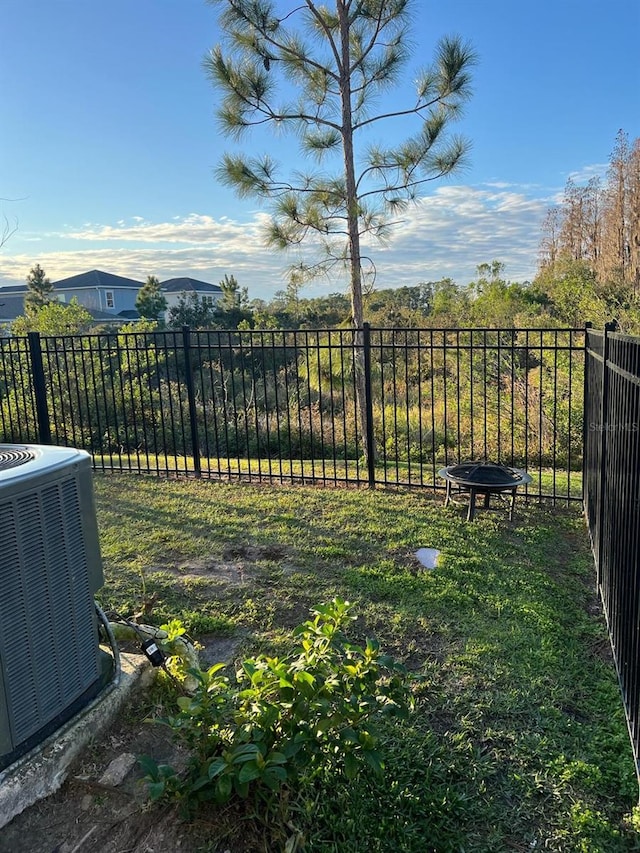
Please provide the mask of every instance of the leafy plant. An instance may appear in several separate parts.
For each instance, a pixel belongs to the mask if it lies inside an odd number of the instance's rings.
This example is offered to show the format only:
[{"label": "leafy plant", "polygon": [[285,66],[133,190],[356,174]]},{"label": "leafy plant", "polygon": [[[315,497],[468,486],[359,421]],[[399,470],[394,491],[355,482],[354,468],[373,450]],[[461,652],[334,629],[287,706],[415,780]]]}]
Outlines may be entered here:
[{"label": "leafy plant", "polygon": [[187,809],[206,799],[221,804],[236,796],[246,798],[251,792],[268,801],[283,785],[294,785],[304,773],[333,768],[352,780],[363,767],[380,774],[384,767],[375,719],[391,715],[406,716],[413,703],[407,671],[390,657],[380,654],[378,642],[368,639],[363,647],[350,643],[342,630],[354,619],[351,604],[335,597],[332,602],[312,609],[312,617],[293,631],[298,643],[292,654],[281,658],[263,654],[243,661],[233,680],[223,674],[225,664],[216,664],[207,670],[191,669],[187,671],[198,682],[193,695],[177,698],[178,713],[163,720],[191,753],[185,773],[179,776],[171,767],[143,759],[151,798],[178,797]]}]

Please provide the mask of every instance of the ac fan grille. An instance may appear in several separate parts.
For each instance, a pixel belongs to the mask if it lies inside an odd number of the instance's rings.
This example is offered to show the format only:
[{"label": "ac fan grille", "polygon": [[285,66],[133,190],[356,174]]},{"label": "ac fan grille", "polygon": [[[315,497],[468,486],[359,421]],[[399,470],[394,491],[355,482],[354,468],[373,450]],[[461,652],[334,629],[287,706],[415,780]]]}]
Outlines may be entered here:
[{"label": "ac fan grille", "polygon": [[0,450],[0,471],[7,470],[19,466],[35,459],[35,456],[33,452],[25,448],[16,448],[9,450]]}]

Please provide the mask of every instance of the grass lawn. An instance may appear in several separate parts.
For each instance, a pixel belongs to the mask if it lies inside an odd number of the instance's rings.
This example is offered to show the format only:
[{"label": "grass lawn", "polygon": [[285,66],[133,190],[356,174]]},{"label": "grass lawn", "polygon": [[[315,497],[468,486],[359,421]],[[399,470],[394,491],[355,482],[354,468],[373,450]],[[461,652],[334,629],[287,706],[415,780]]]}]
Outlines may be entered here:
[{"label": "grass lawn", "polygon": [[[215,477],[262,482],[289,481],[293,484],[326,480],[353,484],[367,482],[367,468],[363,459],[335,460],[331,458],[321,459],[293,460],[273,458],[255,458],[251,460],[227,457],[202,457],[201,462],[202,471]],[[179,476],[194,473],[194,457],[162,455],[134,454],[93,455],[94,464],[98,470],[130,470]],[[426,464],[388,461],[385,465],[377,464],[375,470],[376,483],[382,485],[429,486],[435,482],[444,493],[445,481],[436,474],[446,464],[443,460]],[[526,490],[531,494],[556,495],[559,500],[565,498],[580,499],[582,495],[582,471],[547,468],[532,466],[527,469],[533,480]],[[509,464],[507,459],[502,464]]]},{"label": "grass lawn", "polygon": [[[593,588],[593,565],[583,521],[577,510],[518,504],[512,525],[502,512],[481,513],[468,525],[459,506],[446,509],[428,493],[168,480],[144,476],[95,474],[95,485],[106,579],[101,604],[124,615],[146,611],[145,620],[158,623],[180,617],[194,636],[213,635],[238,638],[241,653],[287,648],[291,628],[307,618],[310,606],[340,595],[357,605],[356,639],[375,635],[384,649],[424,676],[418,685],[417,708],[409,721],[384,723],[385,777],[364,776],[352,781],[318,777],[291,795],[289,819],[305,838],[305,851],[397,851],[474,853],[500,851],[640,851],[632,812],[638,793],[630,745],[605,629]],[[207,846],[188,849],[220,850],[285,849],[278,846],[252,848],[247,830],[210,811]],[[440,548],[443,557],[434,572],[422,570],[414,555],[420,546]]]}]

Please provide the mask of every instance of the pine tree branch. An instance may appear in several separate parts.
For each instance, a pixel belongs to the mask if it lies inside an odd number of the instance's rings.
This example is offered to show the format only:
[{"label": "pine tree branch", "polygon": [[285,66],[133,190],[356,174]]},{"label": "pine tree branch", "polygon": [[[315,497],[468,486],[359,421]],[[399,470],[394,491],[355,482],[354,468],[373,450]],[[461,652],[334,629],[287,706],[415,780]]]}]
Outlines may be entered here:
[{"label": "pine tree branch", "polygon": [[339,85],[342,75],[342,68],[340,51],[333,36],[312,0],[306,0],[306,5],[320,25],[325,34],[326,38],[334,57],[338,74],[331,72],[332,77]]},{"label": "pine tree branch", "polygon": [[379,121],[413,115],[421,115],[423,111],[436,105],[440,105],[445,108],[456,109],[452,106],[442,101],[445,96],[439,96],[431,100],[407,109],[376,115],[357,123],[353,124],[353,130],[355,131]]},{"label": "pine tree branch", "polygon": [[374,31],[371,36],[368,46],[364,49],[356,62],[351,65],[350,72],[353,73],[360,68],[361,68],[368,55],[370,54],[377,45],[377,39],[383,28],[382,23],[382,15],[384,6],[381,2],[378,12],[378,14]]},{"label": "pine tree branch", "polygon": [[[274,38],[269,32],[265,26],[261,26],[257,20],[244,13],[233,0],[229,0],[230,4],[238,17],[251,27],[257,31],[267,44],[296,60],[323,72],[327,71],[334,80],[338,82],[339,76],[332,72],[328,71],[326,66],[316,61],[306,54],[302,54],[292,48],[283,41]],[[282,18],[278,19],[278,26],[298,12],[305,8],[305,6],[299,6],[293,9]],[[312,13],[316,13],[312,3],[306,0],[306,6],[311,9]],[[318,19],[322,22],[318,14]]]},{"label": "pine tree branch", "polygon": [[401,182],[395,185],[387,186],[362,193],[358,196],[361,199],[377,195],[385,195],[389,193],[408,191],[429,182],[445,177],[450,173],[451,169],[444,169],[437,173],[414,181],[406,182]]}]

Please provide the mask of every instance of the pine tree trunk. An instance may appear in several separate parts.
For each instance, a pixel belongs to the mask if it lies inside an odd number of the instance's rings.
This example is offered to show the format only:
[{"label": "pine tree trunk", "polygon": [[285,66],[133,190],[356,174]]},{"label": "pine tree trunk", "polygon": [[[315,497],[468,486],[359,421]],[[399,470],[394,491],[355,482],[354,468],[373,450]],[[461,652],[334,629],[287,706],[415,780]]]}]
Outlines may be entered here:
[{"label": "pine tree trunk", "polygon": [[366,439],[367,431],[367,414],[363,340],[364,314],[362,292],[362,278],[359,223],[359,210],[355,172],[353,145],[349,32],[349,19],[344,0],[338,0],[337,5],[340,33],[340,88],[342,107],[342,135],[346,198],[346,207],[348,242],[348,258],[350,269],[350,285],[352,320],[354,331],[354,357],[356,398],[361,439],[364,450],[365,466],[369,463],[369,450]]}]

